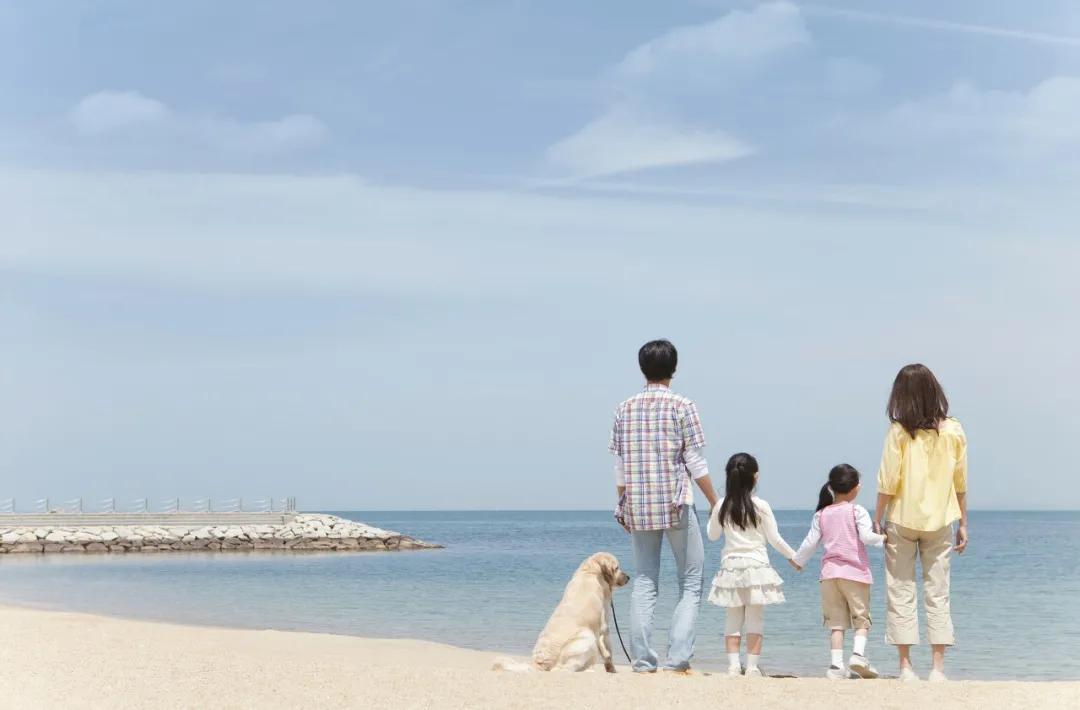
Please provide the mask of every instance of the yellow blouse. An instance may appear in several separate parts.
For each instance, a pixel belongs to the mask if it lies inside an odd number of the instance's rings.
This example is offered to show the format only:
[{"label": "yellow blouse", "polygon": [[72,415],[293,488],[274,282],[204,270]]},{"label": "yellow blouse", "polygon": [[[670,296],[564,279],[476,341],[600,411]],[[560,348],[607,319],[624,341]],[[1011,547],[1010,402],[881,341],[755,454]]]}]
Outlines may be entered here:
[{"label": "yellow blouse", "polygon": [[898,525],[919,531],[934,531],[945,527],[961,517],[957,495],[967,491],[967,442],[963,429],[956,419],[949,418],[942,423],[938,431],[919,430],[913,439],[900,424],[893,423],[886,436],[878,478],[878,492],[894,496],[885,514],[885,519]]}]

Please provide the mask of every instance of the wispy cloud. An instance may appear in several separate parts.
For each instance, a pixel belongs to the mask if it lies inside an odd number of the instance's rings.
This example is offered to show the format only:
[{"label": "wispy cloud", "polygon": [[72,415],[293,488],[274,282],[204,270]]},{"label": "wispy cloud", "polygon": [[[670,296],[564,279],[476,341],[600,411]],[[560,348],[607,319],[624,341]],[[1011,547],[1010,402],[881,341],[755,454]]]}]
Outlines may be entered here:
[{"label": "wispy cloud", "polygon": [[917,17],[872,12],[812,4],[799,4],[802,11],[810,15],[839,18],[856,21],[938,31],[970,34],[1054,45],[1080,47],[1080,37],[1075,36],[1023,30],[979,24],[958,22],[933,18]]},{"label": "wispy cloud", "polygon": [[170,118],[170,112],[166,104],[133,91],[102,91],[85,97],[74,106],[69,115],[71,122],[79,132],[88,135],[101,134],[148,124],[160,123]]},{"label": "wispy cloud", "polygon": [[804,25],[798,8],[789,2],[767,2],[749,11],[736,10],[708,23],[674,28],[636,47],[627,54],[617,67],[617,73],[629,77],[649,75],[668,69],[687,71],[704,62],[711,64],[718,61],[729,63],[744,62],[809,43],[810,37]]},{"label": "wispy cloud", "polygon": [[679,119],[674,94],[683,97],[716,96],[722,85],[728,87],[745,79],[758,64],[780,53],[811,44],[798,7],[789,2],[765,2],[749,10],[734,10],[710,22],[673,28],[630,49],[607,75],[618,98],[611,102],[605,112],[575,132],[550,146],[546,152],[547,163],[563,170],[575,180],[660,168],[726,162],[754,154],[753,146],[718,125]]},{"label": "wispy cloud", "polygon": [[547,154],[549,162],[567,170],[579,178],[602,176],[654,168],[729,161],[749,155],[754,152],[752,147],[723,131],[692,126],[624,107],[614,107],[605,114],[550,147]]},{"label": "wispy cloud", "polygon": [[69,112],[69,120],[79,134],[89,138],[136,132],[145,139],[156,138],[166,144],[178,140],[199,144],[213,149],[246,153],[274,153],[310,147],[321,143],[327,135],[327,128],[318,118],[305,114],[294,114],[271,120],[245,121],[219,115],[178,111],[161,101],[134,91],[102,91],[84,97]]},{"label": "wispy cloud", "polygon": [[917,145],[923,148],[940,147],[951,150],[1006,159],[1014,169],[1023,161],[1036,162],[1044,171],[1055,165],[1075,165],[1072,159],[1080,149],[1080,77],[1059,76],[1048,78],[1024,92],[985,90],[966,82],[958,82],[945,94],[903,104],[888,112],[882,121],[868,124],[882,142],[894,143],[900,141],[905,149]]}]

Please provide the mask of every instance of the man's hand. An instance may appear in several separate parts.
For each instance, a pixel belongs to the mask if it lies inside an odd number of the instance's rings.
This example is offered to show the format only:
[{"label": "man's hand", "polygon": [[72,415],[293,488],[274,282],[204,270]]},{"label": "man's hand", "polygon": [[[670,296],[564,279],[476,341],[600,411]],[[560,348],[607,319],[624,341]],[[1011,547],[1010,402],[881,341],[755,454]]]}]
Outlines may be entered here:
[{"label": "man's hand", "polygon": [[789,559],[788,561],[791,566],[797,571],[801,572],[803,568],[802,566],[796,563],[793,559]]},{"label": "man's hand", "polygon": [[956,536],[955,550],[958,554],[962,554],[965,550],[968,544],[968,535],[966,523],[962,523],[957,527]]}]

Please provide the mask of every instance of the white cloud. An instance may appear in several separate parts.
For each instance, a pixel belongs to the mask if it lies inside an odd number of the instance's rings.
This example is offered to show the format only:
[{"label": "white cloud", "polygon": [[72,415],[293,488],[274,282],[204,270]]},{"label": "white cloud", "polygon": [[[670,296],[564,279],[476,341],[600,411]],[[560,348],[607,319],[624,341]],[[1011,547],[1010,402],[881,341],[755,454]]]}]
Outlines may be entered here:
[{"label": "white cloud", "polygon": [[170,112],[167,106],[161,102],[134,91],[102,91],[87,96],[80,100],[70,112],[71,121],[80,134],[101,134],[148,124],[158,124],[170,118]]},{"label": "white cloud", "polygon": [[576,177],[593,177],[654,168],[729,161],[749,155],[754,152],[752,147],[722,131],[691,126],[643,114],[625,107],[615,107],[578,131],[551,146],[546,154],[549,162],[569,171]]},{"label": "white cloud", "polygon": [[676,28],[644,43],[629,52],[617,67],[618,74],[629,77],[638,77],[661,73],[684,71],[693,71],[704,64],[711,69],[737,69],[737,64],[809,43],[810,37],[804,25],[798,7],[788,2],[770,2],[759,5],[750,11],[733,11],[712,22]]},{"label": "white cloud", "polygon": [[913,141],[926,145],[943,142],[956,147],[966,147],[990,154],[1012,158],[1057,156],[1060,151],[1080,149],[1080,76],[1060,76],[1046,79],[1025,92],[984,90],[965,82],[958,83],[945,95],[905,104],[893,110],[874,129],[883,141]]},{"label": "white cloud", "polygon": [[95,137],[138,131],[141,138],[155,140],[164,149],[174,148],[178,143],[247,154],[277,153],[312,147],[324,141],[328,132],[325,125],[316,117],[306,114],[295,114],[264,121],[244,121],[212,114],[186,113],[171,108],[163,102],[134,91],[103,91],[83,97],[70,112],[69,117],[76,130],[84,136]]},{"label": "white cloud", "polygon": [[748,11],[735,10],[704,24],[674,28],[630,50],[607,76],[618,97],[601,116],[547,148],[547,162],[580,179],[659,168],[723,162],[745,157],[756,151],[749,143],[719,127],[677,119],[678,108],[687,99],[710,97],[710,101],[739,83],[771,56],[811,43],[797,6],[788,2],[765,2]]}]

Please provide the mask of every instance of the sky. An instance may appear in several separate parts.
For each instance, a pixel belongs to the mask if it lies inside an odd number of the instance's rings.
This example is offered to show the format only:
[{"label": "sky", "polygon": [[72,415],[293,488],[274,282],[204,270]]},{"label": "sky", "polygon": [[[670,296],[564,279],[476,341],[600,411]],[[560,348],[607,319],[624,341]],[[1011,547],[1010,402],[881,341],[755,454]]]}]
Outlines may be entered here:
[{"label": "sky", "polygon": [[832,464],[848,461],[864,473],[869,506],[887,420],[883,410],[896,370],[918,360],[937,372],[970,439],[970,502],[973,508],[1080,508],[1072,454],[1080,433],[1080,6],[1070,0],[929,2],[627,2],[483,1],[153,3],[0,1],[0,498],[35,499],[295,496],[305,509],[601,509],[615,504],[607,439],[615,405],[642,387],[635,352],[646,339],[669,337],[681,352],[675,388],[699,403],[716,481],[729,454],[749,450],[762,463],[760,494],[778,508],[811,508]]}]

